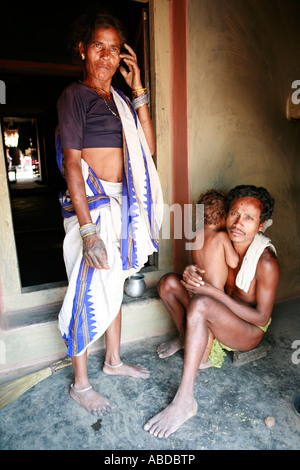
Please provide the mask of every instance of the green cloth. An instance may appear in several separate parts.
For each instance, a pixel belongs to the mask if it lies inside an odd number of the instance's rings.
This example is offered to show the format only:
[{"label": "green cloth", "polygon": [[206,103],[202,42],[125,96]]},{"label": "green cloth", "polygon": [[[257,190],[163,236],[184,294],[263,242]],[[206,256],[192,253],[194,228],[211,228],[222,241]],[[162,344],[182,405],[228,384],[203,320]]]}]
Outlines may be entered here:
[{"label": "green cloth", "polygon": [[265,326],[261,326],[257,325],[256,326],[265,332],[266,332],[272,320],[270,316],[270,318],[268,322]]},{"label": "green cloth", "polygon": [[[209,359],[211,362],[213,367],[215,367],[220,368],[222,365],[226,354],[224,351],[224,349],[229,351],[233,351],[237,350],[226,346],[221,343],[215,338],[214,339],[213,343],[209,357]],[[265,332],[266,332],[271,322],[271,317],[268,322],[265,326],[261,326],[255,325],[259,328]]]},{"label": "green cloth", "polygon": [[213,343],[209,356],[209,360],[211,361],[213,367],[215,367],[220,368],[222,365],[226,354],[223,349],[225,349],[229,351],[234,351],[234,349],[228,347],[219,342],[215,337]]}]

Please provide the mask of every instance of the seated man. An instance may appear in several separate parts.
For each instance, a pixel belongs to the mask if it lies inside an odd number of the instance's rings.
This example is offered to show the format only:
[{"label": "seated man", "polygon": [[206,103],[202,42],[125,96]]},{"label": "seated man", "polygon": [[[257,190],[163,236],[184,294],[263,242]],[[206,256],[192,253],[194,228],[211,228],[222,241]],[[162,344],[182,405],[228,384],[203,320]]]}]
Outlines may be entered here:
[{"label": "seated man", "polygon": [[[239,260],[239,256],[234,249],[226,231],[226,198],[225,194],[212,188],[200,195],[197,204],[203,204],[204,208],[203,215],[199,216],[200,227],[197,231],[194,241],[194,248],[192,254],[193,262],[204,270],[203,277],[204,282],[208,282],[218,288],[224,290],[227,279],[229,266],[233,268],[237,267]],[[175,338],[160,345],[157,350],[160,358],[168,357],[184,347],[185,335],[185,312],[191,296],[181,283],[181,277],[174,273],[169,273],[162,278],[158,286],[158,290],[163,301],[166,300],[165,305],[178,329],[179,335]],[[215,365],[208,359],[213,343],[213,335],[209,330],[209,337],[206,351],[201,361],[200,368],[203,369]],[[167,285],[170,289],[166,289]]]},{"label": "seated man", "polygon": [[[239,262],[236,268],[229,268],[225,292],[202,280],[200,267],[191,265],[185,270],[182,283],[189,293],[193,294],[187,306],[184,366],[180,386],[171,404],[152,418],[145,424],[144,429],[156,437],[167,437],[178,429],[183,423],[197,413],[197,403],[193,394],[193,389],[196,375],[207,345],[210,331],[219,342],[230,348],[244,351],[252,349],[259,344],[270,321],[279,278],[279,266],[274,247],[270,244],[270,240],[261,233],[273,211],[274,201],[266,189],[242,185],[230,191],[227,203],[228,211],[226,221],[227,232],[239,257]],[[165,284],[165,288],[170,294],[169,312],[173,304],[170,287]],[[164,303],[167,302],[168,295],[164,294]]]}]

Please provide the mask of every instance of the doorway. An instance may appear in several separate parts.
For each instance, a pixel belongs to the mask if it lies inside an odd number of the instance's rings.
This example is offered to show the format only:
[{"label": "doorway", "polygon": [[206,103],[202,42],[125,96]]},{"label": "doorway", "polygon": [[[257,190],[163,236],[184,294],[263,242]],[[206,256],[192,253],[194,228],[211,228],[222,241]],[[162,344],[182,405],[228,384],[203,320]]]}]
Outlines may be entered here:
[{"label": "doorway", "polygon": [[[56,112],[56,103],[63,89],[70,83],[81,78],[81,68],[72,64],[71,56],[67,46],[68,26],[81,12],[78,5],[72,7],[72,19],[69,6],[59,2],[59,19],[54,4],[47,14],[48,21],[45,25],[43,10],[29,10],[23,5],[15,12],[12,5],[6,3],[2,10],[3,20],[3,27],[0,32],[0,38],[7,46],[0,56],[7,64],[1,72],[1,78],[6,84],[6,104],[0,106],[1,127],[3,131],[2,140],[7,170],[7,175],[22,291],[26,291],[49,288],[67,283],[67,279],[63,259],[62,245],[64,236],[62,216],[58,200],[58,195],[65,185],[56,164],[54,138],[57,121]],[[96,2],[97,6],[104,7],[121,20],[128,32],[128,43],[136,50],[145,85],[150,88],[149,71],[148,6],[145,2],[126,0],[104,0]],[[129,94],[130,90],[126,89],[121,76],[115,76],[114,85]],[[53,36],[53,24],[56,24],[54,38]],[[7,37],[12,37],[11,41],[7,44]],[[35,42],[39,36],[39,43]]]},{"label": "doorway", "polygon": [[3,144],[6,161],[7,171],[9,182],[14,183],[18,186],[23,185],[29,185],[33,182],[39,179],[41,170],[40,159],[40,153],[38,144],[37,127],[36,118],[5,117],[2,121],[3,134],[4,140]]},{"label": "doorway", "polygon": [[66,280],[66,276],[62,256],[62,248],[63,230],[56,192],[50,184],[43,183],[46,179],[41,137],[39,133],[39,117],[26,117],[8,116],[1,119],[2,139],[6,165],[11,207],[21,283],[23,288],[55,282],[61,282]]}]

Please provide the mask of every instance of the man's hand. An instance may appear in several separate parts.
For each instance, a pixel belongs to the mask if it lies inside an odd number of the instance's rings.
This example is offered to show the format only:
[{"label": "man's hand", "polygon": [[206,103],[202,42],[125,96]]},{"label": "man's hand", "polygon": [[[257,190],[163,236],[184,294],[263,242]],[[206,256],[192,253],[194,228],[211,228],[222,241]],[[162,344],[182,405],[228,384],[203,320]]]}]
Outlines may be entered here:
[{"label": "man's hand", "polygon": [[190,286],[199,287],[200,285],[204,285],[204,282],[201,276],[205,271],[202,269],[197,265],[190,265],[185,268],[185,269],[183,273],[183,280],[186,284]]},{"label": "man's hand", "polygon": [[204,274],[202,273],[206,272],[197,265],[190,265],[185,268],[185,269],[183,273],[183,280],[181,280],[182,285],[185,287],[191,297],[195,294],[199,293],[197,289],[205,284],[200,274]]},{"label": "man's hand", "polygon": [[110,269],[107,256],[106,248],[101,238],[96,234],[86,236],[83,240],[83,256],[87,264],[92,267],[99,269]]}]

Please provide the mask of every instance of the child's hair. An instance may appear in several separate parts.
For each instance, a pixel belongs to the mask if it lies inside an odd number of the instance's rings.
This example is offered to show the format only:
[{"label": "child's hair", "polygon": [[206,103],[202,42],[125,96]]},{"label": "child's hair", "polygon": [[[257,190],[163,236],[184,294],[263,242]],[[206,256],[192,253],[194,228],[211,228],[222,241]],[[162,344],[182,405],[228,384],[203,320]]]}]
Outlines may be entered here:
[{"label": "child's hair", "polygon": [[218,190],[212,189],[201,194],[196,204],[204,204],[204,219],[203,221],[205,225],[216,225],[223,220],[226,215],[226,197],[224,193]]}]

